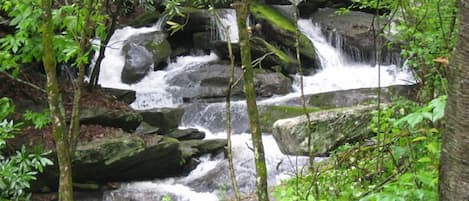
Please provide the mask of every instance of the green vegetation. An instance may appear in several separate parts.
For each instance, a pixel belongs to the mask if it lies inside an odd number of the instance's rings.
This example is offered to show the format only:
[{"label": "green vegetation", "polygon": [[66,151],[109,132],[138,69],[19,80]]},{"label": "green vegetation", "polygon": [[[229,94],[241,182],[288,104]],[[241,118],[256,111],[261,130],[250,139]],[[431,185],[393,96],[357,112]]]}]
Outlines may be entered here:
[{"label": "green vegetation", "polygon": [[[448,60],[455,46],[457,27],[457,0],[446,1],[432,0],[428,1],[410,0],[399,1],[381,0],[353,0],[353,5],[349,8],[380,10],[375,12],[389,19],[382,34],[385,38],[390,39],[392,43],[382,44],[381,49],[386,45],[399,45],[402,49],[401,54],[407,61],[407,65],[413,69],[422,87],[419,93],[419,102],[405,101],[398,101],[391,105],[383,108],[377,112],[370,123],[370,127],[376,136],[369,140],[352,144],[343,145],[334,151],[327,160],[315,164],[314,171],[308,173],[286,181],[275,189],[274,196],[279,200],[360,200],[364,201],[391,200],[438,200],[438,169],[440,165],[441,136],[442,122],[448,89]],[[341,9],[340,12],[347,12],[347,9]]]},{"label": "green vegetation", "polygon": [[[45,152],[41,149],[37,147],[33,149],[23,146],[13,154],[4,155],[4,150],[6,147],[6,140],[13,138],[21,130],[22,123],[16,123],[8,118],[9,115],[14,112],[14,107],[11,102],[11,101],[6,98],[0,98],[0,176],[0,200],[26,200],[30,199],[30,194],[28,190],[30,187],[30,182],[36,179],[37,174],[43,171],[45,166],[53,164],[51,161],[45,157],[51,152]],[[41,115],[36,114],[37,119],[45,119]],[[34,124],[38,127],[41,127],[41,124]]]},{"label": "green vegetation", "polygon": [[[284,34],[289,35],[294,35],[295,31],[295,26],[292,21],[285,17],[272,7],[270,6],[252,1],[249,6],[250,13],[258,20],[264,20],[275,27],[273,28],[284,30]],[[299,36],[299,40],[300,50],[303,56],[305,56],[311,59],[315,59],[316,57],[314,45],[304,34],[300,33]],[[291,41],[290,44],[285,44],[290,47],[294,47],[294,41]],[[284,43],[288,43],[287,41],[283,41]]]},{"label": "green vegetation", "polygon": [[[446,99],[444,95],[423,106],[419,106],[409,101],[400,101],[388,107],[384,107],[378,124],[378,113],[376,112],[370,125],[376,136],[369,141],[352,144],[347,144],[340,147],[325,161],[316,164],[315,169],[319,170],[314,174],[303,175],[286,181],[275,189],[274,196],[279,200],[374,200],[437,200],[438,173],[441,133],[436,127],[443,116]],[[379,125],[380,132],[376,132]]]},{"label": "green vegetation", "polygon": [[[389,32],[390,29],[395,29],[396,33],[383,34],[392,40],[394,44],[383,44],[386,45],[399,45],[402,49],[401,54],[403,58],[407,59],[407,65],[415,71],[417,77],[422,84],[422,89],[419,95],[422,100],[429,101],[437,96],[447,94],[448,84],[447,85],[448,64],[448,60],[455,45],[457,34],[457,0],[449,0],[445,1],[437,0],[430,0],[426,1],[416,0],[405,0],[401,1],[387,0],[353,0],[354,4],[350,7],[362,9],[378,9],[385,10],[387,13],[379,13],[391,19],[385,25],[385,31]],[[393,27],[392,21],[395,21],[395,26]]]}]

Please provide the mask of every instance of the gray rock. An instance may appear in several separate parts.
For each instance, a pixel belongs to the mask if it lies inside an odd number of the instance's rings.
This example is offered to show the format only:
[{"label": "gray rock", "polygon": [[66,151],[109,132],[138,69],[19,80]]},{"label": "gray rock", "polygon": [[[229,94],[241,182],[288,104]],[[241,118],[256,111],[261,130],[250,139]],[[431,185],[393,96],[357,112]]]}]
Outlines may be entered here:
[{"label": "gray rock", "polygon": [[200,156],[206,154],[210,154],[215,155],[219,153],[224,152],[227,144],[227,140],[223,139],[213,139],[209,140],[192,140],[182,141],[181,144],[181,149],[185,157],[193,157]]},{"label": "gray rock", "polygon": [[[255,66],[264,69],[268,69],[273,71],[277,71],[276,66],[280,66],[281,71],[286,74],[293,74],[297,73],[297,63],[295,58],[291,55],[278,48],[265,40],[259,37],[251,37],[250,40],[251,54],[253,58],[262,58],[259,63]],[[226,41],[212,41],[211,43],[212,49],[218,56],[225,59],[229,59],[229,54]],[[232,43],[231,45],[235,58],[239,64],[240,58],[239,43]]]},{"label": "gray rock", "polygon": [[136,129],[142,120],[142,116],[136,112],[132,110],[116,110],[104,108],[94,108],[90,109],[82,109],[80,117],[80,123],[90,125],[92,124],[106,126],[110,127],[121,128],[126,131],[132,132]]},{"label": "gray rock", "polygon": [[178,127],[181,121],[182,116],[184,113],[184,109],[180,108],[154,108],[156,109],[142,110],[138,111],[143,118],[143,121],[147,123],[152,126],[157,127],[163,132],[168,131],[174,129]]},{"label": "gray rock", "polygon": [[124,67],[121,76],[121,80],[125,83],[131,84],[140,81],[151,69],[155,70],[159,70],[160,64],[165,61],[171,54],[171,47],[169,43],[166,39],[166,34],[162,32],[156,31],[154,32],[145,33],[141,34],[137,34],[130,37],[124,42],[123,53],[126,58]]},{"label": "gray rock", "polygon": [[141,122],[139,126],[136,128],[135,133],[138,134],[145,134],[143,135],[150,134],[157,134],[160,129],[160,128],[153,126],[143,121],[144,122]]},{"label": "gray rock", "polygon": [[274,123],[273,130],[273,135],[280,149],[284,154],[301,155],[308,155],[308,137],[311,133],[312,139],[312,152],[317,156],[322,156],[327,155],[329,151],[347,142],[369,137],[371,133],[368,124],[372,117],[371,112],[376,109],[376,105],[371,105],[367,106],[360,106],[348,108],[341,108],[310,113],[311,127],[307,133],[307,121],[304,115],[297,117],[279,120]]},{"label": "gray rock", "polygon": [[121,78],[122,82],[129,84],[135,83],[139,81],[144,78],[149,71],[154,65],[153,57],[149,51],[142,46],[138,45],[134,43],[130,43],[125,46],[125,62],[124,67],[121,74]]},{"label": "gray rock", "polygon": [[77,150],[73,158],[73,169],[74,181],[78,182],[83,181],[96,181],[100,182],[119,181],[127,181],[156,178],[167,177],[173,175],[180,174],[182,170],[182,155],[179,149],[179,142],[175,139],[154,135],[144,141],[142,138],[128,134],[123,134],[111,138],[109,137],[95,140],[85,143],[81,143],[77,146]]},{"label": "gray rock", "polygon": [[[360,62],[367,62],[376,63],[375,59],[374,42],[374,35],[372,25],[378,29],[377,24],[374,18],[373,14],[357,11],[351,11],[342,15],[336,14],[337,9],[328,9],[322,9],[312,15],[313,21],[321,25],[325,34],[332,43],[332,45],[343,50],[352,60]],[[381,59],[382,64],[401,64],[400,52],[395,46],[390,48],[383,48]],[[383,19],[379,20],[381,26],[387,22]],[[382,37],[382,42],[388,42],[386,38]]]},{"label": "gray rock", "polygon": [[136,97],[136,91],[132,90],[119,89],[111,88],[101,88],[104,92],[116,97],[117,100],[123,102],[127,104],[130,104],[135,101]]},{"label": "gray rock", "polygon": [[199,140],[205,138],[205,133],[196,129],[188,128],[190,129],[177,129],[166,135],[166,136],[170,137],[175,138],[181,141],[186,140]]},{"label": "gray rock", "polygon": [[[184,94],[186,100],[209,99],[213,99],[225,97],[230,77],[230,66],[226,64],[207,64],[194,68],[190,71],[182,72],[172,77],[168,82],[172,85],[179,86],[180,88],[178,93]],[[255,70],[255,83],[257,95],[264,97],[270,96],[274,94],[284,94],[288,93],[292,90],[291,85],[291,80],[282,74],[263,70]],[[243,81],[241,80],[232,90],[232,96],[235,98],[240,98],[244,97],[243,86]],[[235,67],[234,78],[235,81],[240,79],[242,71],[239,67]]]},{"label": "gray rock", "polygon": [[[359,89],[355,89],[338,91],[315,94],[308,97],[310,106],[326,109],[327,108],[348,107],[373,103],[377,103],[378,88],[361,88]],[[381,88],[381,103],[390,103],[393,98],[401,97],[413,100],[417,99],[416,98],[418,86],[416,85],[398,85],[394,86],[385,87]]]}]

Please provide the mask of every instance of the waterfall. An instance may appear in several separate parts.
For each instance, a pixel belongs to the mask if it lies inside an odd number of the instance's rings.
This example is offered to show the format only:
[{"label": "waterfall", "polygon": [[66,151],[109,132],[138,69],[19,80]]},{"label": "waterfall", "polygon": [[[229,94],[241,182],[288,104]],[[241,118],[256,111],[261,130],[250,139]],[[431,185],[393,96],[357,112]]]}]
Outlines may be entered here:
[{"label": "waterfall", "polygon": [[[217,40],[229,41],[228,40],[228,36],[230,37],[230,41],[233,43],[237,43],[239,41],[238,34],[238,28],[236,22],[236,13],[234,9],[217,9],[217,13],[220,18],[220,20],[221,24],[216,22],[216,26],[217,36],[218,34]],[[222,27],[226,27],[228,31],[228,35],[226,34],[224,29]]]},{"label": "waterfall", "polygon": [[[180,72],[187,72],[196,71],[199,67],[219,59],[216,55],[189,56],[179,57],[170,63],[166,69],[149,73],[145,78],[138,83],[131,85],[125,84],[120,81],[120,75],[124,61],[121,51],[123,41],[133,34],[154,31],[159,28],[154,27],[137,29],[128,27],[116,31],[111,39],[110,46],[106,50],[106,57],[103,62],[100,77],[100,84],[109,87],[135,90],[137,94],[137,99],[131,106],[136,109],[146,109],[160,107],[176,107],[184,105],[185,111],[182,122],[182,128],[189,127],[196,128],[205,132],[208,139],[219,138],[225,138],[225,103],[221,102],[213,103],[203,103],[183,104],[183,89],[191,84],[174,86],[169,81]],[[105,192],[103,199],[107,201],[150,200],[160,200],[165,196],[170,196],[173,201],[214,201],[219,200],[223,197],[232,195],[227,167],[227,161],[221,156],[201,156],[199,165],[189,175],[158,180],[126,183],[116,190]],[[377,69],[368,64],[358,63],[347,59],[338,49],[331,46],[322,33],[319,27],[313,24],[310,20],[303,19],[298,22],[300,29],[314,44],[317,50],[323,69],[314,75],[304,77],[306,94],[310,94],[328,91],[377,86]],[[232,137],[235,168],[241,192],[250,194],[255,188],[255,172],[250,134],[246,133],[248,129],[245,101],[233,101],[232,106],[234,136]],[[300,167],[307,164],[307,157],[291,157],[282,154],[275,141],[271,135],[263,135],[269,186],[278,184],[281,179],[292,176],[295,171],[295,159]],[[410,73],[393,65],[381,67],[382,73],[381,81],[383,86],[399,84],[407,84],[414,81]],[[233,10],[224,9],[219,11],[223,23],[230,26],[230,37],[233,41],[237,41],[237,32],[235,16]],[[295,81],[295,91],[287,95],[273,97],[259,102],[260,105],[277,104],[281,101],[299,96],[298,76]],[[223,37],[222,33],[218,30],[219,34]]]}]

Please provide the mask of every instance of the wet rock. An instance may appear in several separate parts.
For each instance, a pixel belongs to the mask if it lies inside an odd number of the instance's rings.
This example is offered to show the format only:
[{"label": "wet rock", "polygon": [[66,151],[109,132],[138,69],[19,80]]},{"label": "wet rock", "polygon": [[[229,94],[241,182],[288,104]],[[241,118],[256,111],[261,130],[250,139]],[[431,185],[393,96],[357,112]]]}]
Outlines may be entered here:
[{"label": "wet rock", "polygon": [[92,124],[105,126],[118,128],[122,128],[123,130],[131,132],[135,130],[143,119],[141,115],[136,112],[132,110],[116,110],[104,108],[85,108],[87,109],[82,109],[80,117],[80,123],[87,125],[93,125]]},{"label": "wet rock", "polygon": [[156,178],[166,177],[178,174],[182,170],[181,159],[182,155],[179,149],[179,143],[176,139],[155,135],[150,137],[145,140],[137,136],[127,134],[123,134],[118,136],[94,140],[86,143],[82,143],[77,146],[77,150],[73,158],[73,169],[74,181],[88,181],[88,180],[101,182],[116,181],[127,181]]},{"label": "wet rock", "polygon": [[[171,55],[171,47],[169,43],[166,39],[166,34],[160,31],[151,32],[140,34],[136,34],[130,37],[125,41],[123,49],[123,53],[125,56],[125,64],[123,70],[121,74],[121,80],[125,83],[131,84],[140,81],[149,71],[151,69],[165,66],[159,65],[163,62]],[[153,70],[159,70],[158,68]]]},{"label": "wet rock", "polygon": [[181,141],[186,140],[199,140],[205,138],[205,133],[196,129],[188,128],[190,129],[179,129],[175,130],[165,136],[175,138]]},{"label": "wet rock", "polygon": [[160,128],[153,126],[143,121],[142,121],[138,127],[136,128],[135,133],[138,134],[145,134],[143,135],[150,134],[157,134],[160,129]]},{"label": "wet rock", "polygon": [[129,84],[135,83],[139,81],[144,78],[151,68],[153,68],[153,58],[150,52],[142,46],[132,43],[125,46],[125,62],[124,67],[121,74],[121,78],[122,82]]},{"label": "wet rock", "polygon": [[132,90],[119,89],[111,88],[101,88],[104,92],[116,97],[117,100],[123,102],[127,104],[130,104],[135,101],[136,97],[136,91]]},{"label": "wet rock", "polygon": [[[184,159],[180,147],[180,142],[173,138],[156,135],[141,137],[121,131],[116,132],[103,138],[96,139],[89,141],[78,143],[76,151],[72,158],[72,168],[73,182],[82,187],[86,187],[87,190],[100,189],[105,184],[111,182],[126,182],[175,176],[184,173],[185,168],[183,163]],[[54,161],[54,165],[45,169],[45,172],[40,175],[37,181],[33,183],[33,192],[43,192],[47,189],[53,191],[57,189],[58,179],[59,173],[55,153],[51,153],[50,157]],[[87,185],[83,186],[83,184],[92,184],[92,186]]]},{"label": "wet rock", "polygon": [[268,72],[257,71],[254,75],[254,80],[256,88],[256,94],[259,96],[264,97],[268,97],[272,96],[276,94],[286,94],[292,91],[292,86],[291,80],[287,77],[280,73]]},{"label": "wet rock", "polygon": [[[353,106],[376,103],[377,101],[378,88],[359,88],[361,89],[356,89],[336,91],[317,94],[312,95],[308,98],[309,100],[309,105],[314,107],[323,108],[351,107]],[[381,88],[381,103],[390,103],[393,98],[401,97],[413,100],[415,100],[418,88],[418,85],[398,85],[394,86],[385,87]]]},{"label": "wet rock", "polygon": [[348,108],[341,108],[310,113],[311,123],[311,127],[307,133],[307,121],[304,115],[297,117],[279,120],[274,123],[273,130],[273,135],[280,149],[284,154],[301,155],[308,155],[308,136],[311,135],[312,149],[313,153],[317,156],[322,156],[327,155],[329,151],[347,142],[351,142],[362,138],[366,138],[370,136],[371,132],[368,127],[368,123],[372,117],[371,112],[376,109],[376,105],[371,105],[367,106],[360,106]]},{"label": "wet rock", "polygon": [[[378,29],[376,21],[374,21],[374,15],[372,14],[358,11],[353,11],[340,15],[336,14],[337,9],[328,9],[322,9],[313,14],[312,18],[315,23],[319,23],[322,27],[325,34],[335,47],[342,49],[352,60],[360,62],[367,62],[376,63],[375,59],[374,42],[374,35],[372,25]],[[382,64],[401,64],[400,52],[397,47],[391,47],[389,48],[383,48],[381,59]],[[387,22],[382,18],[379,24],[383,25]],[[380,40],[387,43],[388,39],[384,37]]]},{"label": "wet rock", "polygon": [[193,157],[200,156],[206,154],[210,154],[215,155],[219,153],[224,152],[227,142],[225,139],[212,139],[210,140],[190,140],[182,141],[181,144],[181,149],[185,157]]},{"label": "wet rock", "polygon": [[[280,66],[281,71],[286,74],[293,74],[297,72],[297,63],[295,58],[291,55],[285,52],[263,39],[259,37],[251,37],[250,40],[251,54],[253,58],[262,58],[260,61],[255,67],[277,71],[276,66]],[[225,59],[229,59],[229,54],[226,41],[214,41],[211,42],[213,50],[218,56]],[[239,64],[240,63],[239,44],[237,43],[231,43],[232,47],[235,58]]]},{"label": "wet rock", "polygon": [[[295,45],[295,27],[291,20],[284,16],[274,8],[270,6],[264,4],[258,3],[251,3],[249,8],[251,13],[255,19],[257,23],[261,25],[261,30],[254,33],[261,36],[267,41],[278,44],[282,47],[279,49],[284,49],[288,50],[288,54],[294,55],[296,54]],[[320,64],[315,51],[314,45],[304,34],[300,33],[299,40],[302,65],[306,73],[311,73],[316,69],[320,68]]]},{"label": "wet rock", "polygon": [[[225,96],[230,77],[230,66],[226,64],[207,64],[194,68],[189,71],[181,72],[169,80],[169,84],[181,87],[179,93],[184,94],[186,101],[193,101],[199,99],[213,99],[226,97]],[[278,73],[260,69],[255,71],[254,79],[257,95],[264,97],[268,97],[274,94],[284,94],[288,93],[292,90],[291,85],[291,80],[280,73]],[[241,80],[232,90],[232,96],[235,98],[240,98],[244,97],[243,86],[243,81]],[[234,77],[235,81],[240,79],[242,74],[241,68],[235,66]]]},{"label": "wet rock", "polygon": [[152,126],[157,127],[162,131],[160,132],[165,132],[174,129],[178,127],[181,121],[182,116],[184,113],[184,109],[182,108],[154,108],[156,109],[142,110],[138,111],[139,114],[143,116],[143,121]]}]

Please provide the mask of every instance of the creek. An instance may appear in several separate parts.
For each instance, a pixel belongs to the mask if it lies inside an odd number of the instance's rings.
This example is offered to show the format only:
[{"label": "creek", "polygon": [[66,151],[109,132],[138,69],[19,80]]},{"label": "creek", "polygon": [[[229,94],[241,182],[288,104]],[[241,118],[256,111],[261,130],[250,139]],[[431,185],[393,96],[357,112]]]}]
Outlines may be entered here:
[{"label": "creek", "polygon": [[[170,62],[164,70],[152,71],[139,82],[131,85],[122,83],[120,74],[123,68],[124,58],[121,54],[122,43],[130,36],[137,33],[144,33],[158,30],[158,26],[139,29],[128,27],[117,30],[113,36],[107,49],[100,76],[100,84],[105,87],[136,90],[138,99],[130,106],[136,109],[147,109],[165,107],[185,107],[185,113],[182,119],[181,128],[196,128],[205,132],[208,139],[219,138],[226,138],[225,127],[225,102],[185,104],[183,100],[184,86],[172,86],[168,81],[181,72],[187,72],[196,71],[199,67],[220,60],[214,53],[206,55],[181,56]],[[174,201],[215,201],[231,195],[231,184],[228,172],[227,162],[221,154],[217,156],[203,156],[199,158],[200,164],[186,176],[177,177],[147,181],[133,182],[124,184],[118,189],[105,192],[103,199],[107,201],[153,200],[159,201],[165,196],[169,196]],[[339,47],[333,47],[322,33],[320,27],[312,23],[311,19],[301,19],[298,23],[301,31],[314,43],[323,69],[311,76],[304,76],[304,88],[305,94],[313,94],[322,92],[378,86],[378,68],[365,63],[356,62],[346,57]],[[234,101],[231,103],[233,132],[233,154],[238,184],[242,193],[249,193],[255,190],[255,173],[251,140],[248,132],[247,115],[244,101]],[[269,133],[264,133],[263,138],[268,174],[268,181],[270,186],[278,184],[281,180],[292,176],[307,163],[307,158],[300,156],[288,156],[281,153],[273,137]],[[401,84],[410,84],[415,82],[410,72],[395,65],[389,65],[380,67],[380,86],[387,86]],[[258,105],[279,105],[290,99],[299,97],[300,93],[299,75],[294,75],[294,92],[281,96],[277,95],[263,100],[258,100]],[[223,22],[232,27],[237,27],[234,18],[229,15],[223,18]]]}]

